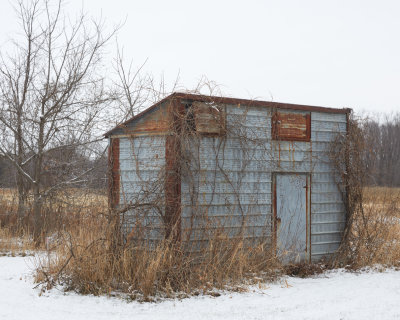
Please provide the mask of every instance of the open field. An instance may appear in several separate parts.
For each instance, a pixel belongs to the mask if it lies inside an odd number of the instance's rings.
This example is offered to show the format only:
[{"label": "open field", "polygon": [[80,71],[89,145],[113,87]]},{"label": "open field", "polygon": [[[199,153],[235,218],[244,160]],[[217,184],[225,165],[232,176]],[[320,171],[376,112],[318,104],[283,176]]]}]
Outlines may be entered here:
[{"label": "open field", "polygon": [[[47,236],[50,236],[67,225],[72,228],[80,228],[79,226],[82,222],[84,217],[88,218],[96,216],[101,212],[107,211],[108,202],[105,190],[65,189],[60,192],[55,193],[44,206],[45,219],[47,220]],[[23,228],[17,226],[17,211],[18,201],[15,189],[4,188],[0,188],[0,253],[23,254],[23,252],[32,250],[34,246],[32,236],[30,231],[32,227],[32,208],[28,202],[27,213]]]},{"label": "open field", "polygon": [[[97,208],[107,209],[108,198],[105,190],[99,190],[75,189],[71,188],[69,189],[64,189],[54,194],[52,200],[56,199],[55,204],[56,202],[57,207],[88,208],[92,209]],[[6,213],[4,209],[6,207],[13,212],[15,212],[17,204],[17,193],[16,189],[4,188],[0,188],[0,202],[2,209],[2,213]]]}]

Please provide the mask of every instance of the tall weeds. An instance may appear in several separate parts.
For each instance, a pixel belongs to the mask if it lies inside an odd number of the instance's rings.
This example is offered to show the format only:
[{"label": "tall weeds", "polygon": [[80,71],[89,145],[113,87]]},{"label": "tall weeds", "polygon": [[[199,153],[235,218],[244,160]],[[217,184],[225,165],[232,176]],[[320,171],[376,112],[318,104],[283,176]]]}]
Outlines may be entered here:
[{"label": "tall weeds", "polygon": [[271,254],[262,243],[251,248],[246,246],[243,239],[229,239],[220,234],[209,241],[205,247],[198,251],[184,249],[184,244],[168,239],[160,241],[155,245],[143,243],[121,243],[115,231],[116,227],[106,216],[99,213],[95,216],[89,215],[83,216],[75,226],[63,231],[51,254],[40,261],[37,273],[37,281],[44,283],[49,287],[56,284],[63,284],[68,290],[72,290],[86,294],[107,294],[113,292],[123,293],[134,299],[147,300],[162,296],[167,297],[183,297],[189,295],[203,293],[213,293],[215,289],[223,289],[234,290],[246,283],[255,283],[272,276],[279,266]]}]

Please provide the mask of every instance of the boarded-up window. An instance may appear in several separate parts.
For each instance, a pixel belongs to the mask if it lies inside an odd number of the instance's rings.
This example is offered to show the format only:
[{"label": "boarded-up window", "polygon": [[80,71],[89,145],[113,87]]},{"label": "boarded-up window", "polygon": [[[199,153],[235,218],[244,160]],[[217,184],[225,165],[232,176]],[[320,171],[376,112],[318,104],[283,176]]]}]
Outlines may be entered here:
[{"label": "boarded-up window", "polygon": [[195,102],[193,104],[194,124],[196,132],[204,134],[217,135],[221,135],[225,134],[225,112],[221,108],[211,105],[204,103]]},{"label": "boarded-up window", "polygon": [[291,113],[275,112],[272,118],[272,138],[275,140],[298,141],[310,141],[311,135],[311,127],[310,114],[295,113]]}]

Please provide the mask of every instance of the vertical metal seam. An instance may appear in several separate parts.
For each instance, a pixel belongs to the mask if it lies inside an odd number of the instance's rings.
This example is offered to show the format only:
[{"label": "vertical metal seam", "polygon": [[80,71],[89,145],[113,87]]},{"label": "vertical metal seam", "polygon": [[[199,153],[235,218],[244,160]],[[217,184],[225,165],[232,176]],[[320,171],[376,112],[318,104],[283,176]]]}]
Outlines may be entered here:
[{"label": "vertical metal seam", "polygon": [[120,171],[119,150],[119,138],[110,138],[109,143],[109,150],[108,154],[109,158],[109,166],[110,170],[109,179],[109,204],[110,208],[114,208],[119,205],[120,188],[119,183],[120,185],[120,176],[119,169]]},{"label": "vertical metal seam", "polygon": [[176,227],[176,232],[173,236],[173,241],[181,241],[182,226],[181,225],[181,172],[180,163],[181,159],[180,148],[180,132],[181,126],[180,121],[182,121],[179,116],[182,111],[182,106],[179,100],[176,99],[171,102],[171,107],[169,111],[171,114],[171,126],[172,134],[166,136],[165,149],[165,160],[166,166],[164,191],[165,197],[165,206],[166,226],[167,228],[166,233],[166,237],[169,237],[170,233],[173,231],[172,228]]}]

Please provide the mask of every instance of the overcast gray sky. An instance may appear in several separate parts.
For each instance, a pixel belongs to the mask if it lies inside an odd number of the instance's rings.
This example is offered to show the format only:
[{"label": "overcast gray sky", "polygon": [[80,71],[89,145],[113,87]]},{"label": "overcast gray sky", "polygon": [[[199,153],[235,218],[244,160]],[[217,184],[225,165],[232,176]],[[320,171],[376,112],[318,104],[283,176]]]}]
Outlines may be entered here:
[{"label": "overcast gray sky", "polygon": [[[254,0],[238,1],[177,1],[77,0],[69,0],[68,5],[69,10],[79,9],[82,5],[89,14],[95,16],[103,15],[110,24],[127,20],[118,37],[120,43],[125,49],[125,56],[133,58],[138,65],[148,58],[146,70],[156,75],[164,73],[169,82],[180,72],[181,84],[190,89],[203,76],[220,84],[224,93],[233,97],[263,99],[284,102],[335,107],[350,107],[358,111],[400,111],[400,1],[395,0],[357,1],[353,0],[341,1],[302,0],[258,1]],[[3,44],[17,27],[13,10],[9,0],[0,0],[0,43]]]}]

